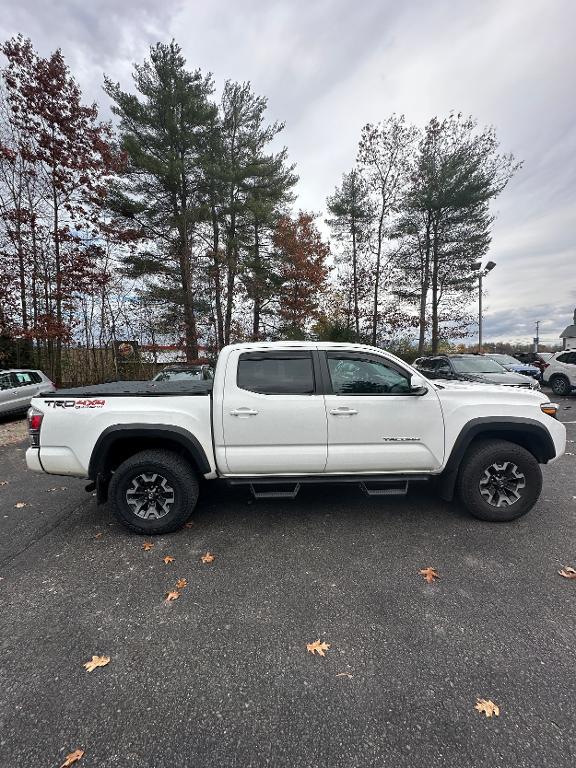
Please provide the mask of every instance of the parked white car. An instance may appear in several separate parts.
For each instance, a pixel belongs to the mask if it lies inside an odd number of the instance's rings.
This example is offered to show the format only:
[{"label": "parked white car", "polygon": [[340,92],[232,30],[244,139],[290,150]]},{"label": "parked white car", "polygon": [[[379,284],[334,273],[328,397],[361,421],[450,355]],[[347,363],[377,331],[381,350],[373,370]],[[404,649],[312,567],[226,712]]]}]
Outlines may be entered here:
[{"label": "parked white car", "polygon": [[555,353],[550,356],[544,365],[542,377],[544,383],[548,383],[551,387],[554,393],[559,396],[565,396],[570,394],[572,390],[576,388],[576,348]]},{"label": "parked white car", "polygon": [[41,393],[47,393],[55,391],[55,386],[45,374],[39,370],[21,369],[0,370],[0,415],[10,415],[26,412],[30,405],[32,398]]},{"label": "parked white car", "polygon": [[25,454],[30,470],[89,478],[88,491],[96,489],[98,501],[110,500],[115,514],[124,525],[141,534],[166,533],[180,528],[193,512],[200,490],[200,479],[225,479],[230,485],[248,485],[256,497],[294,497],[303,483],[354,483],[373,496],[405,494],[410,483],[435,481],[443,498],[450,500],[456,492],[473,516],[490,521],[512,520],[528,512],[538,500],[542,484],[540,465],[556,460],[565,451],[566,429],[555,417],[558,407],[544,394],[534,389],[457,381],[431,382],[400,359],[380,349],[362,345],[305,342],[245,343],[226,347],[220,352],[213,381],[121,382],[61,391],[34,399],[28,418],[32,445]]}]

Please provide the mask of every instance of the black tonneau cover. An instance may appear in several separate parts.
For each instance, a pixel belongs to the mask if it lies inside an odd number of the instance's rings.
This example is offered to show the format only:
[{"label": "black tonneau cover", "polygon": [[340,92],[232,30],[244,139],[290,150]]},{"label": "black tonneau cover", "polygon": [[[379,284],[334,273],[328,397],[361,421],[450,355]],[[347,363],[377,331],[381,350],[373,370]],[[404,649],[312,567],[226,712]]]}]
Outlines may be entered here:
[{"label": "black tonneau cover", "polygon": [[79,398],[97,398],[121,396],[203,396],[210,395],[213,387],[213,380],[207,380],[189,381],[183,380],[173,381],[123,381],[65,389],[59,389],[54,392],[44,393],[39,396],[46,398],[64,398],[68,397]]}]

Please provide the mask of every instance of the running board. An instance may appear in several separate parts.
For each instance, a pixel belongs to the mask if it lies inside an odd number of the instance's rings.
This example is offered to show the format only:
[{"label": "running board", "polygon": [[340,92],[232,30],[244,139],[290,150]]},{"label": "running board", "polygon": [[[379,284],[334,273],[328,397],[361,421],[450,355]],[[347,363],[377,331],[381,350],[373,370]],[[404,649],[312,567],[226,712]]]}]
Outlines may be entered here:
[{"label": "running board", "polygon": [[[366,496],[370,497],[385,496],[405,496],[408,491],[408,481],[396,482],[392,481],[388,482],[381,482],[376,484],[363,481],[358,484],[360,488]],[[377,485],[381,487],[376,487]]]},{"label": "running board", "polygon": [[[260,491],[256,490],[255,483],[250,483],[249,486],[252,494],[255,499],[295,499],[300,489],[300,482],[295,483],[277,483],[277,485],[286,485],[290,486],[290,490],[272,490]],[[271,485],[269,482],[263,485]]]}]

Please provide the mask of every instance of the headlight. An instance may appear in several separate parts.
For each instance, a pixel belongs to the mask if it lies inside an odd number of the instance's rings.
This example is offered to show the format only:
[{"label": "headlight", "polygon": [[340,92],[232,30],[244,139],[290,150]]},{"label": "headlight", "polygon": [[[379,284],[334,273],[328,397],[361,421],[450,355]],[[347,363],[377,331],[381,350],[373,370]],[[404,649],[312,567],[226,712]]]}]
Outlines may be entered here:
[{"label": "headlight", "polygon": [[558,404],[550,402],[545,402],[540,405],[542,412],[553,417],[553,418],[557,418],[557,412],[559,408]]}]

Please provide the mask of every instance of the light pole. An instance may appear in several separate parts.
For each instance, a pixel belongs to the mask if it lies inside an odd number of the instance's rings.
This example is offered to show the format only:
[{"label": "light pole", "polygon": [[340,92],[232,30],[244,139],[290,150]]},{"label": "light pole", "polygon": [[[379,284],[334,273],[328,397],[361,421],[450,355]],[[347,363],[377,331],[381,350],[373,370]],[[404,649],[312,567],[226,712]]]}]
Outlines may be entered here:
[{"label": "light pole", "polygon": [[481,354],[483,350],[482,327],[482,283],[483,279],[496,265],[496,263],[492,261],[488,261],[484,268],[481,267],[481,262],[477,262],[472,265],[472,269],[478,271],[479,277],[479,316],[478,351]]}]

